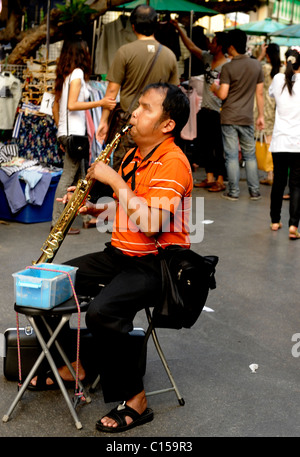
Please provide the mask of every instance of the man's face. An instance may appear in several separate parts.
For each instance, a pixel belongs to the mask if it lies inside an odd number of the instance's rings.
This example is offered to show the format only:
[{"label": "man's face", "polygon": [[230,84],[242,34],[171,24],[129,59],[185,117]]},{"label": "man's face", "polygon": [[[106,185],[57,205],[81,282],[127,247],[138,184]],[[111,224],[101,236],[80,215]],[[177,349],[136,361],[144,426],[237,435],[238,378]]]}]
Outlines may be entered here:
[{"label": "man's face", "polygon": [[165,92],[155,89],[151,89],[139,98],[139,107],[133,112],[130,122],[133,126],[131,130],[132,136],[139,146],[140,141],[144,143],[150,143],[163,134],[161,130],[163,122],[160,120],[163,112],[162,104],[165,98]]},{"label": "man's face", "polygon": [[209,46],[209,50],[212,55],[218,54],[216,53],[218,52],[220,47],[218,46],[216,37],[214,37],[210,43]]}]

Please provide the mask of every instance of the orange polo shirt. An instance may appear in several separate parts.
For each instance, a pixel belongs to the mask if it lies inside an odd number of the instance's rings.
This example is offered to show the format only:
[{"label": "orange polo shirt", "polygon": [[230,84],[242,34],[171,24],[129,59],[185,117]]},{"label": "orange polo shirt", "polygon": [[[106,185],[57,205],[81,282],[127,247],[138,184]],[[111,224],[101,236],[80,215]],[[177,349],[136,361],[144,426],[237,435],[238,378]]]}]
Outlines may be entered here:
[{"label": "orange polo shirt", "polygon": [[[123,170],[124,176],[132,170],[137,161],[138,166],[135,176],[135,188],[134,192],[149,207],[159,208],[169,212],[170,216],[156,239],[153,237],[148,237],[140,231],[133,215],[130,220],[121,205],[117,205],[117,209],[111,241],[112,245],[120,250],[125,254],[131,256],[140,256],[150,254],[157,254],[156,241],[164,248],[168,245],[177,244],[186,247],[190,247],[189,228],[189,217],[191,206],[191,197],[193,186],[192,174],[190,165],[185,155],[175,143],[173,137],[167,139],[160,144],[151,157],[142,163],[142,157],[138,148],[130,163]],[[132,176],[127,182],[131,189]],[[127,153],[123,160],[130,154],[132,150]],[[133,205],[138,203],[133,201]]]}]

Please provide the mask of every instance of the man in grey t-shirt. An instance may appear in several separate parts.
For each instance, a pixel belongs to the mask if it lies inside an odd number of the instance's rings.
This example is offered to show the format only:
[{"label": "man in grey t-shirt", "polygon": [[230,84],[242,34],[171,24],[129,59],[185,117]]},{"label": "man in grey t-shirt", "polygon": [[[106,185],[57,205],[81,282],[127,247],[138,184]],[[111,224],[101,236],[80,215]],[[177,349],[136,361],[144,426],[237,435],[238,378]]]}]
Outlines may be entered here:
[{"label": "man in grey t-shirt", "polygon": [[221,72],[220,87],[213,85],[211,89],[223,102],[221,113],[221,123],[226,166],[227,170],[229,189],[222,197],[233,201],[237,201],[240,193],[239,184],[239,145],[245,162],[246,175],[250,199],[255,200],[260,199],[258,173],[255,152],[254,126],[253,113],[254,97],[256,96],[258,115],[256,126],[260,131],[264,128],[263,105],[263,75],[261,63],[245,54],[247,39],[245,32],[237,29],[228,32],[228,53],[232,57],[232,61],[224,65]]},{"label": "man in grey t-shirt", "polygon": [[[106,92],[106,96],[116,98],[120,90],[120,107],[122,110],[121,118],[114,126],[113,131],[119,131],[125,123],[124,116],[128,109],[131,114],[138,105],[138,95],[137,90],[141,91],[146,85],[156,82],[163,82],[178,85],[179,81],[176,57],[172,50],[162,45],[160,52],[154,65],[149,73],[149,68],[156,54],[160,44],[155,39],[154,34],[157,23],[157,13],[152,7],[145,5],[139,5],[132,12],[130,18],[133,30],[137,37],[136,41],[124,45],[120,47],[115,56],[107,75],[108,84]],[[117,171],[126,152],[135,145],[131,139],[130,134],[122,138],[113,156],[113,168]],[[109,128],[109,110],[103,109],[101,119],[97,131],[96,138],[101,142],[108,139],[107,137]]]}]

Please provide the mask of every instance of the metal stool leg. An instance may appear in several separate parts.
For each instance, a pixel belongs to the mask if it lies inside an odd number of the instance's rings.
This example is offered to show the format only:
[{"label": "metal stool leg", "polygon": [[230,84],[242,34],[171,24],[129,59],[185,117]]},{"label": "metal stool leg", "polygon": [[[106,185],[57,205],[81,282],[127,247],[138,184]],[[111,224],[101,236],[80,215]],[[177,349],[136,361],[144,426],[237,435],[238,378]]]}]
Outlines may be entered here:
[{"label": "metal stool leg", "polygon": [[[57,340],[55,340],[54,344],[55,343],[56,347],[60,354],[64,362],[70,371],[74,379],[75,382],[76,378],[76,373],[73,367],[63,349]],[[90,403],[91,402],[91,398],[87,395],[83,385],[81,381],[79,380],[78,379],[78,384],[80,388],[84,395],[86,403]],[[42,319],[51,337],[53,331],[49,325],[44,317],[42,317]]]},{"label": "metal stool leg", "polygon": [[171,391],[175,391],[179,403],[182,407],[185,403],[185,402],[179,391],[171,372],[166,359],[160,345],[155,329],[154,329],[150,311],[148,307],[145,310],[149,325],[146,337],[146,343],[147,345],[147,340],[151,334],[155,347],[159,355],[166,372],[173,387],[169,388],[163,389],[146,393],[146,396],[150,396],[158,394],[165,393]]},{"label": "metal stool leg", "polygon": [[31,370],[13,402],[6,415],[2,417],[3,422],[7,422],[10,416],[18,403],[22,397],[26,389],[35,373],[45,356],[46,357],[55,376],[61,391],[64,397],[71,414],[74,420],[77,429],[81,429],[82,425],[79,420],[76,413],[62,380],[58,372],[57,368],[51,355],[49,351],[52,344],[56,339],[60,331],[65,324],[70,319],[70,315],[63,315],[60,322],[52,334],[47,344],[45,342],[32,316],[28,316],[28,320],[34,329],[39,342],[42,348],[42,351]]},{"label": "metal stool leg", "polygon": [[94,393],[98,384],[100,381],[100,375],[98,375],[92,385],[90,386],[89,391],[90,393]]}]

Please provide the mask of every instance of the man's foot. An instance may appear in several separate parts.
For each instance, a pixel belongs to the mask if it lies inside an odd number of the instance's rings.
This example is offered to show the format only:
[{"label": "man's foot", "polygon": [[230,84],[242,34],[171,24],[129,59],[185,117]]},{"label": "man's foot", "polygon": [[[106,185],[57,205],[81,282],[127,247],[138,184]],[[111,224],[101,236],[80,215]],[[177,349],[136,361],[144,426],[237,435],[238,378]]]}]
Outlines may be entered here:
[{"label": "man's foot", "polygon": [[236,197],[232,195],[228,192],[227,193],[223,193],[222,196],[222,198],[232,201],[238,201],[238,197]]},{"label": "man's foot", "polygon": [[250,199],[254,201],[259,200],[262,198],[260,193],[259,192],[255,192],[253,191],[251,192],[250,193]]},{"label": "man's foot", "polygon": [[126,430],[150,421],[153,419],[153,413],[151,409],[147,408],[147,401],[145,391],[142,391],[131,399],[121,404],[112,410],[105,416],[100,419],[96,424],[96,428],[101,431],[114,433]]},{"label": "man's foot", "polygon": [[209,188],[208,189],[209,192],[218,192],[222,191],[226,189],[226,186],[222,183],[218,181],[214,181],[216,182],[213,182],[212,186]]},{"label": "man's foot", "polygon": [[266,178],[265,179],[261,179],[260,182],[261,184],[266,185],[272,186],[273,184],[273,180]]},{"label": "man's foot", "polygon": [[67,233],[69,235],[75,235],[80,234],[80,229],[72,228],[70,228]]},{"label": "man's foot", "polygon": [[[63,366],[58,369],[58,371],[63,381],[67,382],[74,381],[74,379],[70,371],[67,367],[68,366]],[[79,360],[78,372],[78,376],[80,381],[84,380],[86,375],[85,371],[80,361]],[[47,377],[45,381],[45,386],[49,387],[55,384],[56,380],[51,376],[52,377]],[[31,386],[36,387],[38,384],[38,376],[36,376],[31,380],[30,384]],[[71,364],[75,371],[76,371],[76,362],[74,362]]]},{"label": "man's foot", "polygon": [[204,180],[203,181],[199,183],[195,183],[194,186],[194,187],[199,188],[210,188],[213,184],[216,181],[209,181],[206,179]]}]

